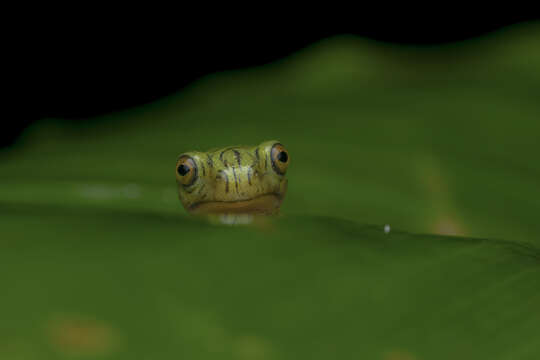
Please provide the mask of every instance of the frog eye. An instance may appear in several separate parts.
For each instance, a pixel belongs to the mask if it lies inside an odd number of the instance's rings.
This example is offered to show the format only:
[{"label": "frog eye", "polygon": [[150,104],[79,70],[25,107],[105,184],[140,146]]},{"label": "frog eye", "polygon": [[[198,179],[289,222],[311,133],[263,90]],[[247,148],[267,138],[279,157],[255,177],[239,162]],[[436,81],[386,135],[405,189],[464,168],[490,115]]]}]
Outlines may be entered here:
[{"label": "frog eye", "polygon": [[271,156],[272,166],[275,172],[283,176],[286,172],[290,161],[288,152],[281,143],[277,143],[272,146],[271,152]]},{"label": "frog eye", "polygon": [[195,161],[191,157],[187,156],[181,156],[178,161],[176,168],[177,176],[177,180],[185,186],[188,186],[193,184],[197,178],[197,167]]}]

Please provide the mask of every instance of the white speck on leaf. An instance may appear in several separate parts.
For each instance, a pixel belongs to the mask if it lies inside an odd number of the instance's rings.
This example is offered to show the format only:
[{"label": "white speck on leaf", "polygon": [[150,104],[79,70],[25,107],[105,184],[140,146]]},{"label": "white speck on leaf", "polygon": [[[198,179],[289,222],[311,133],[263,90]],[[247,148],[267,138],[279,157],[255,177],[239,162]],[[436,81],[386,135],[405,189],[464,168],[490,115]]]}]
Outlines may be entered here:
[{"label": "white speck on leaf", "polygon": [[384,227],[384,233],[387,234],[390,232],[391,228],[389,224],[386,224]]}]

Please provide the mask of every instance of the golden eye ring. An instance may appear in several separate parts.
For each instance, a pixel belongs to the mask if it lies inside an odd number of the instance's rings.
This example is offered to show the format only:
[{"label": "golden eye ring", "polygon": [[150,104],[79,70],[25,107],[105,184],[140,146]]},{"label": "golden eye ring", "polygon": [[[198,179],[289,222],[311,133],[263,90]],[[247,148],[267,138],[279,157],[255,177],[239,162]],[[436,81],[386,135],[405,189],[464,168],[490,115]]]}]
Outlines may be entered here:
[{"label": "golden eye ring", "polygon": [[178,160],[176,166],[176,175],[177,179],[182,185],[186,186],[190,186],[196,181],[198,173],[196,163],[193,158],[187,156],[181,156]]},{"label": "golden eye ring", "polygon": [[272,167],[275,172],[280,175],[285,175],[290,161],[289,155],[287,151],[281,143],[277,143],[272,146],[271,151],[271,157]]}]

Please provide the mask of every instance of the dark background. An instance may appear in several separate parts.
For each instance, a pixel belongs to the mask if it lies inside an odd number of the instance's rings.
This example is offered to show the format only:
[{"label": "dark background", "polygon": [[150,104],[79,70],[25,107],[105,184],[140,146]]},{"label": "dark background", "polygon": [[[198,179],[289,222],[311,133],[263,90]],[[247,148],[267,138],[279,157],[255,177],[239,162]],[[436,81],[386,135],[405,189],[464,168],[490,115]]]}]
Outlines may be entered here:
[{"label": "dark background", "polygon": [[98,22],[87,26],[77,26],[73,23],[42,27],[31,32],[17,50],[16,65],[18,81],[22,84],[21,91],[17,92],[17,115],[11,118],[0,135],[0,148],[14,143],[24,128],[37,119],[51,117],[74,121],[147,103],[181,89],[194,80],[206,74],[268,63],[287,55],[323,38],[339,34],[353,34],[385,42],[425,47],[472,38],[515,23],[528,20],[528,18],[506,14],[499,16],[452,16],[445,19],[445,14],[427,17],[419,13],[396,19],[383,15],[372,15],[353,21],[346,21],[332,30],[321,30],[321,21],[309,25],[294,23],[253,21],[249,24],[236,20],[206,23],[178,21],[183,25],[170,24],[155,26],[155,22],[126,27],[100,27]]}]

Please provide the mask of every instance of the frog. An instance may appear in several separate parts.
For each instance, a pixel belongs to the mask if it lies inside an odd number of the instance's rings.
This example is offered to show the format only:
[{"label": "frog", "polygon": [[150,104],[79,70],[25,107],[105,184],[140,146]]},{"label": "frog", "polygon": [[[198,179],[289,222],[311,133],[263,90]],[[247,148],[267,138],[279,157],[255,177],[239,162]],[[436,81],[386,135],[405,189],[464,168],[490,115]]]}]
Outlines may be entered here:
[{"label": "frog", "polygon": [[278,215],[287,190],[288,182],[286,175],[290,161],[290,157],[288,152],[279,140],[269,140],[254,146],[232,146],[204,151],[191,151],[180,154],[177,158],[175,171],[179,199],[186,211],[192,215],[226,216],[253,215]]}]

